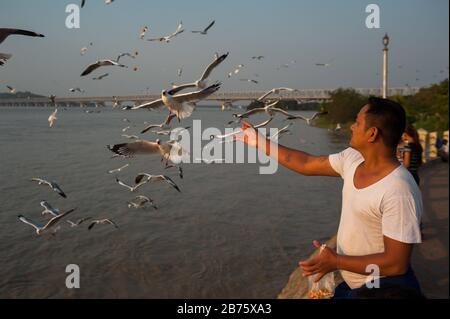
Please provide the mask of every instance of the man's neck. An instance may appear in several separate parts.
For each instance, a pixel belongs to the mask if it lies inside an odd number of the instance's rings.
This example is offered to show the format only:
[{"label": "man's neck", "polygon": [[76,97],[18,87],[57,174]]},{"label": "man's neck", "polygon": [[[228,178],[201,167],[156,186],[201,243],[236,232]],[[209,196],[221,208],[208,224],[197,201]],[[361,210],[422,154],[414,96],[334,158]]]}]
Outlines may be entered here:
[{"label": "man's neck", "polygon": [[387,169],[397,167],[399,164],[398,160],[396,159],[395,152],[390,149],[379,147],[381,148],[373,148],[366,150],[360,151],[364,159],[363,165],[365,170],[372,171],[377,171],[381,170],[385,168]]}]

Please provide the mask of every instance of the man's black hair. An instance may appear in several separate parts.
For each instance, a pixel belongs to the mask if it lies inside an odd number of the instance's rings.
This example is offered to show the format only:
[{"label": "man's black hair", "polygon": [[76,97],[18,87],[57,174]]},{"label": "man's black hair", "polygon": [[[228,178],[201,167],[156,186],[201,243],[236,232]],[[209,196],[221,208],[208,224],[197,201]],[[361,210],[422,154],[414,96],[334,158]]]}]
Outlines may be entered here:
[{"label": "man's black hair", "polygon": [[400,104],[390,100],[376,97],[369,97],[368,102],[369,107],[366,113],[366,128],[373,127],[377,127],[380,132],[381,137],[385,145],[393,149],[395,149],[406,127],[406,116],[405,111]]}]

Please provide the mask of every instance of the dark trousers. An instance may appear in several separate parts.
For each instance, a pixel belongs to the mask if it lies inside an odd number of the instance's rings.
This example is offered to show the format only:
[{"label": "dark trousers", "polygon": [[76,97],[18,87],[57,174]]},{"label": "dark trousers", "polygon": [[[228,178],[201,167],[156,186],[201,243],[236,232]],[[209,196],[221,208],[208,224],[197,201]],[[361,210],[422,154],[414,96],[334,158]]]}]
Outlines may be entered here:
[{"label": "dark trousers", "polygon": [[351,289],[345,281],[336,287],[333,299],[397,299],[410,298],[412,299],[423,298],[419,284],[415,275],[411,267],[408,270],[405,274],[397,276],[391,276],[380,278],[380,287],[371,289],[364,285],[359,288]]}]

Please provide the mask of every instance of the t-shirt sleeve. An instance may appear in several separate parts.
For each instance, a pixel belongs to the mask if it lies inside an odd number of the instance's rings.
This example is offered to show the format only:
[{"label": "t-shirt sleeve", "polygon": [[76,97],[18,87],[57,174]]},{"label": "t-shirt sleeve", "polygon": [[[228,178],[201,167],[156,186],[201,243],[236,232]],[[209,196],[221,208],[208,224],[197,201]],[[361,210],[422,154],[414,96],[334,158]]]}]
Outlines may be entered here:
[{"label": "t-shirt sleeve", "polygon": [[423,207],[421,196],[420,193],[414,196],[411,194],[395,194],[386,198],[384,198],[381,204],[382,218],[382,231],[383,235],[395,240],[405,243],[421,243],[420,221],[422,213]]},{"label": "t-shirt sleeve", "polygon": [[345,173],[345,172],[351,165],[353,163],[358,160],[362,157],[360,153],[359,152],[352,148],[347,148],[347,149],[339,153],[329,155],[329,160],[330,164],[335,171],[342,177],[344,177]]}]

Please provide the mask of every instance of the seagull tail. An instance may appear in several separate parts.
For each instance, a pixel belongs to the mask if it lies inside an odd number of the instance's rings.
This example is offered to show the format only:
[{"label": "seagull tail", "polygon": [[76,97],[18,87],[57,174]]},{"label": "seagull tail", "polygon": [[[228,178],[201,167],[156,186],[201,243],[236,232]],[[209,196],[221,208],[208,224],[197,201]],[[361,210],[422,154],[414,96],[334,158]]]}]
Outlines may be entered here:
[{"label": "seagull tail", "polygon": [[195,109],[195,105],[187,103],[184,103],[181,110],[179,111],[178,112],[178,118],[181,119],[187,118],[190,117]]}]

